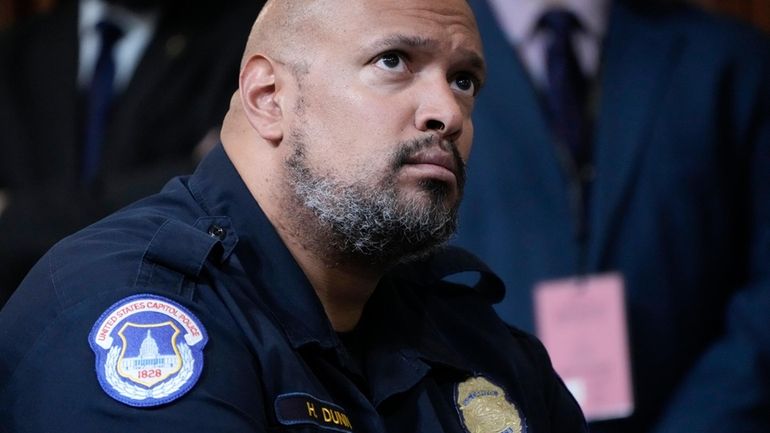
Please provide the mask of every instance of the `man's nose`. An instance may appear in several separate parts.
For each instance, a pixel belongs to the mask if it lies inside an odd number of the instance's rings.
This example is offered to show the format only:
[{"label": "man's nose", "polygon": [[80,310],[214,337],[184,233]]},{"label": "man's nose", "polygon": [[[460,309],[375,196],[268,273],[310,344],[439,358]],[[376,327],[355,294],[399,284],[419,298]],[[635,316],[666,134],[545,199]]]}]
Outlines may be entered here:
[{"label": "man's nose", "polygon": [[435,79],[424,83],[419,90],[419,102],[415,117],[415,125],[419,131],[434,132],[439,134],[441,138],[449,140],[456,140],[462,133],[464,118],[464,112],[458,101],[458,96],[450,87],[450,85],[443,76],[441,80]]}]

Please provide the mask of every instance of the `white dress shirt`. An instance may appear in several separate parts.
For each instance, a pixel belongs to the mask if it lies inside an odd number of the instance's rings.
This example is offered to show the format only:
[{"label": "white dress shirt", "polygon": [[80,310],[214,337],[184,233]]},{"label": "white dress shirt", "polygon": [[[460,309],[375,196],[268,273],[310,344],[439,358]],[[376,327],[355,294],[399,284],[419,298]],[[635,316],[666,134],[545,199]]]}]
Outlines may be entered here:
[{"label": "white dress shirt", "polygon": [[582,27],[573,40],[575,52],[584,74],[588,77],[595,77],[599,67],[602,40],[606,31],[609,7],[609,0],[487,0],[501,28],[516,51],[536,86],[542,89],[546,83],[545,53],[548,40],[548,33],[538,28],[538,21],[546,10],[556,7],[561,7],[574,13],[580,22]]},{"label": "white dress shirt", "polygon": [[81,88],[87,87],[91,80],[96,63],[100,48],[100,35],[96,25],[104,19],[108,19],[122,29],[124,35],[115,43],[114,52],[116,66],[115,85],[116,91],[120,92],[127,86],[142,56],[154,33],[159,14],[157,10],[139,13],[127,9],[101,0],[80,0],[79,7],[79,20],[78,25],[80,42],[78,83]]}]

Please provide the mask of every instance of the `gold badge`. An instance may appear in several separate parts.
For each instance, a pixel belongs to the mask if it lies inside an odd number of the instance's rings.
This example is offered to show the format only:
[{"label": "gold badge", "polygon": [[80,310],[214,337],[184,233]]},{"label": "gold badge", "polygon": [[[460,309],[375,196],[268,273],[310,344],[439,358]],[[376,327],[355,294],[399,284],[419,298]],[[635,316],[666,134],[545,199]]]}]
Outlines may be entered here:
[{"label": "gold badge", "polygon": [[523,433],[523,424],[519,412],[515,405],[508,401],[504,390],[483,377],[473,377],[457,385],[456,400],[460,415],[466,429],[470,433]]}]

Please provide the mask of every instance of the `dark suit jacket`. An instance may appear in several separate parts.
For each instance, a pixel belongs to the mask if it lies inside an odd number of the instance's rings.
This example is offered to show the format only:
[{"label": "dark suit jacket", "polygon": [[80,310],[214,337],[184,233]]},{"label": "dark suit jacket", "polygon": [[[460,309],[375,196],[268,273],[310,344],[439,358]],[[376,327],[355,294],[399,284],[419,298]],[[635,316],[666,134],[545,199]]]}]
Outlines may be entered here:
[{"label": "dark suit jacket", "polygon": [[526,72],[483,0],[470,2],[476,10],[489,68],[489,79],[475,106],[475,146],[468,165],[468,178],[457,243],[479,254],[507,282],[507,296],[496,308],[506,321],[532,331],[533,325],[531,290],[537,281],[585,273],[621,271],[626,280],[636,412],[630,420],[592,425],[592,431],[643,432],[770,431],[768,368],[770,308],[770,288],[770,44],[763,36],[740,25],[684,7],[654,8],[614,2],[599,77],[595,131],[593,140],[595,173],[587,208],[587,231],[583,243],[577,235],[570,176],[564,170],[548,128],[537,93]]},{"label": "dark suit jacket", "polygon": [[192,171],[196,163],[193,151],[209,132],[218,128],[237,84],[239,65],[246,39],[261,3],[250,0],[223,2],[175,2],[175,9],[164,10],[155,34],[126,90],[117,102],[108,128],[99,178],[94,188],[85,189],[78,186],[82,115],[79,91],[76,85],[78,54],[77,1],[64,2],[54,13],[36,17],[0,37],[0,177],[0,189],[10,193],[9,207],[0,217],[0,304],[38,257],[61,237],[138,198],[157,191],[170,177]]}]

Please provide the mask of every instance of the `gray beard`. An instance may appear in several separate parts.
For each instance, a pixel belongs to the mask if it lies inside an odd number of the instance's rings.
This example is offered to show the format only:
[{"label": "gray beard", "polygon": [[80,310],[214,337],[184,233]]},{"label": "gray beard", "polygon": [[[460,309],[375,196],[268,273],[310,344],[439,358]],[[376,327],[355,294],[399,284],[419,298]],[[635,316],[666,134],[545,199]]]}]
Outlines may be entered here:
[{"label": "gray beard", "polygon": [[[396,184],[397,173],[409,156],[424,148],[432,146],[436,139],[431,136],[401,144],[392,159],[388,172],[375,186],[364,183],[345,184],[331,176],[316,173],[309,167],[305,153],[304,134],[296,131],[291,137],[294,152],[285,163],[290,186],[293,191],[295,212],[289,212],[300,232],[311,239],[310,245],[320,254],[335,255],[337,259],[363,260],[372,264],[394,264],[422,257],[446,242],[456,231],[459,200],[449,205],[445,203],[452,187],[440,181],[427,181],[422,183],[423,192],[429,196],[429,202],[399,199]],[[464,165],[455,146],[447,143],[454,155],[458,173],[458,188],[461,196],[465,178]],[[311,211],[313,221],[309,220],[307,212],[302,212],[302,208]]]}]

